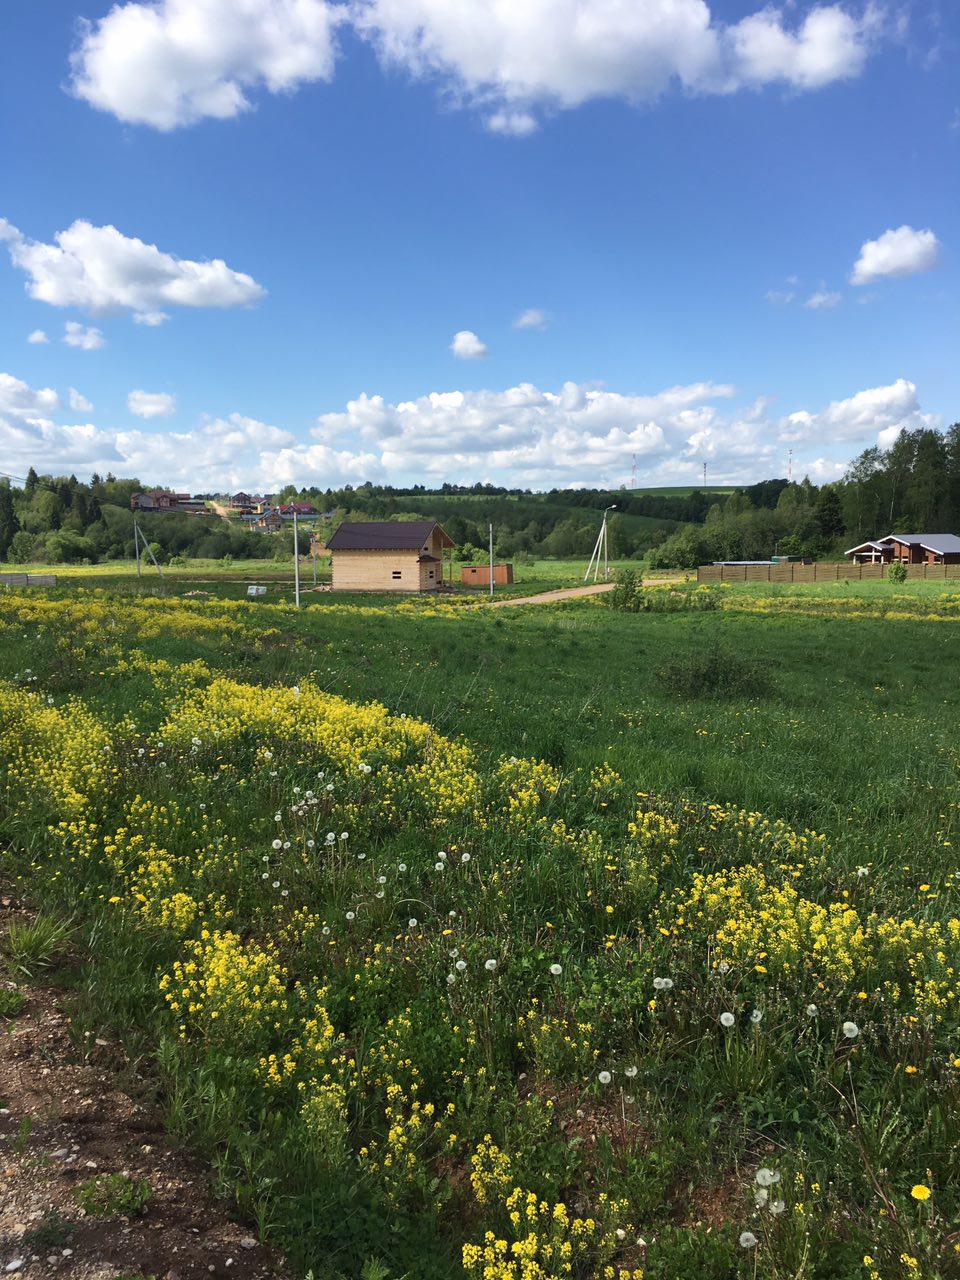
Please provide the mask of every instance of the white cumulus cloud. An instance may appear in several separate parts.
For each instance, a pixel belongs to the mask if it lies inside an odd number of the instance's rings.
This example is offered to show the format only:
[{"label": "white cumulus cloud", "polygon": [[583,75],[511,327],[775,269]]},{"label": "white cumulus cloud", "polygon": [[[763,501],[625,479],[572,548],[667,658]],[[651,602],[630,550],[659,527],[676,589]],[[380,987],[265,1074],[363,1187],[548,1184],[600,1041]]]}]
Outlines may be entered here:
[{"label": "white cumulus cloud", "polygon": [[830,309],[836,307],[841,301],[841,294],[838,292],[821,291],[814,292],[804,303],[805,308],[816,310],[821,309]]},{"label": "white cumulus cloud", "polygon": [[82,413],[91,413],[94,407],[92,403],[78,391],[74,388],[70,386],[68,394],[68,401],[70,409],[75,412]]},{"label": "white cumulus cloud", "polygon": [[34,390],[26,383],[7,373],[0,373],[0,413],[17,417],[46,416],[56,411],[60,406],[60,397],[55,390],[48,388]]},{"label": "white cumulus cloud", "polygon": [[48,336],[43,329],[36,329],[27,336],[27,342],[34,345],[45,344],[49,342]]},{"label": "white cumulus cloud", "polygon": [[860,391],[849,398],[833,401],[819,412],[797,411],[781,419],[779,435],[782,440],[804,442],[816,441],[825,443],[855,441],[886,445],[901,431],[937,427],[941,421],[938,416],[922,412],[919,404],[916,384],[901,377],[889,385]]},{"label": "white cumulus cloud", "polygon": [[307,82],[330,79],[334,64],[333,30],[343,10],[319,0],[155,0],[143,3],[115,4],[99,22],[83,24],[79,44],[72,56],[72,90],[78,97],[126,122],[146,124],[165,131],[206,118],[228,119],[250,108],[250,92],[260,87],[272,93],[288,92]]},{"label": "white cumulus cloud", "polygon": [[95,327],[86,327],[75,321],[67,321],[65,325],[65,331],[62,341],[69,346],[84,350],[96,350],[101,348],[106,344],[106,340],[99,329]]},{"label": "white cumulus cloud", "polygon": [[146,419],[170,416],[176,412],[176,397],[169,393],[152,393],[137,389],[130,392],[127,397],[127,406],[130,412],[139,417]]},{"label": "white cumulus cloud", "polygon": [[697,382],[637,395],[569,381],[553,391],[525,383],[503,389],[434,392],[394,404],[377,395],[360,395],[338,411],[321,414],[307,439],[238,413],[203,418],[193,430],[107,430],[88,422],[59,424],[62,409],[56,391],[32,388],[7,373],[0,376],[0,453],[12,473],[23,475],[31,464],[53,471],[108,471],[186,490],[272,489],[289,482],[333,487],[366,481],[475,483],[478,479],[541,490],[581,485],[617,487],[629,476],[635,454],[642,484],[698,484],[706,460],[713,483],[749,483],[784,472],[786,449],[793,447],[795,471],[824,479],[836,479],[850,458],[870,444],[890,445],[902,429],[940,427],[941,418],[922,409],[915,383],[903,379],[775,418],[764,395],[738,408],[732,385]]},{"label": "white cumulus cloud", "polygon": [[895,229],[889,229],[876,239],[864,242],[850,278],[853,285],[866,285],[887,277],[904,277],[931,270],[938,265],[940,243],[931,229],[916,230],[907,224]]},{"label": "white cumulus cloud", "polygon": [[488,348],[473,331],[463,330],[456,333],[450,345],[450,349],[456,358],[465,359],[480,359],[488,356]]},{"label": "white cumulus cloud", "polygon": [[94,312],[129,310],[140,323],[157,324],[167,318],[162,308],[171,306],[226,308],[249,304],[263,297],[266,291],[250,275],[232,270],[220,259],[201,261],[181,259],[139,239],[127,237],[111,225],[98,227],[79,219],[68,228],[56,234],[52,244],[31,240],[5,222],[5,237],[13,264],[28,274],[27,291],[32,298],[57,306],[75,306]]},{"label": "white cumulus cloud", "polygon": [[549,320],[548,314],[540,308],[528,308],[520,313],[513,322],[513,327],[517,329],[533,328],[538,329],[545,328]]},{"label": "white cumulus cloud", "polygon": [[415,76],[440,78],[461,99],[480,106],[493,130],[524,135],[537,125],[537,111],[575,107],[591,99],[617,97],[632,101],[652,100],[676,83],[691,93],[728,92],[774,84],[807,91],[860,74],[879,28],[878,10],[870,4],[857,16],[840,4],[816,4],[800,20],[791,22],[780,8],[771,5],[730,25],[713,16],[706,0],[644,0],[635,4],[617,0],[528,0],[512,4],[486,0],[354,0],[353,13],[356,26],[374,41],[385,64],[399,65]]},{"label": "white cumulus cloud", "polygon": [[255,91],[291,92],[303,84],[332,78],[336,58],[335,31],[341,22],[374,44],[382,61],[418,77],[438,80],[451,97],[480,108],[491,131],[521,137],[535,131],[542,112],[574,107],[597,97],[649,102],[674,84],[691,93],[725,93],[777,84],[796,90],[812,90],[859,74],[880,31],[879,6],[868,0],[855,4],[815,3],[801,16],[792,14],[795,4],[767,5],[735,22],[727,22],[703,0],[444,0],[347,0],[342,5],[319,0],[132,0],[114,5],[100,20],[83,24],[72,60],[72,92],[121,120],[167,130],[208,118],[227,119],[249,109]]}]

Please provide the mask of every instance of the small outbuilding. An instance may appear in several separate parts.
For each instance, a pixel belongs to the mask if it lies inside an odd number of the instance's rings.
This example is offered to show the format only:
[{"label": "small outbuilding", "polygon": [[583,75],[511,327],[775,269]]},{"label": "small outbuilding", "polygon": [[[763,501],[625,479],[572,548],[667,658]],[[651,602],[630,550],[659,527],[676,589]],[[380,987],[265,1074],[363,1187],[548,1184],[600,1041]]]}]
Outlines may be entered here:
[{"label": "small outbuilding", "polygon": [[[490,582],[490,564],[481,565],[465,565],[461,567],[461,583],[470,585],[489,586]],[[512,563],[494,563],[493,568],[493,583],[500,585],[508,585],[514,582]]]},{"label": "small outbuilding", "polygon": [[868,563],[885,564],[896,562],[906,565],[927,565],[960,564],[960,538],[953,534],[937,533],[928,534],[896,533],[877,540],[869,540],[845,552],[856,563]]},{"label": "small outbuilding", "polygon": [[326,542],[332,563],[332,586],[334,590],[365,591],[431,592],[441,590],[452,579],[452,557],[450,571],[445,575],[445,552],[452,552],[455,543],[436,521],[418,521],[344,522]]}]

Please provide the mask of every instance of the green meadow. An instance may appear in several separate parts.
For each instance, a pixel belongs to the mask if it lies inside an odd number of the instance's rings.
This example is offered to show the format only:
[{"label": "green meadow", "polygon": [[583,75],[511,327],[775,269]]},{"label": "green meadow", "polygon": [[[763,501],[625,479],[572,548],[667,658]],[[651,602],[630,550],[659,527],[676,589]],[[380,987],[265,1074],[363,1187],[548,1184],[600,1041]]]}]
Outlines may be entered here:
[{"label": "green meadow", "polygon": [[[0,595],[0,819],[7,875],[44,915],[69,918],[87,953],[77,981],[77,1028],[114,1027],[162,1097],[172,1133],[205,1156],[218,1189],[313,1280],[504,1280],[770,1277],[817,1280],[960,1276],[960,954],[958,828],[960,596],[949,582],[655,588],[642,612],[620,613],[602,598],[491,610],[481,599],[406,600],[307,594],[298,613],[285,595],[247,602],[238,583],[211,584],[204,572],[158,585],[107,580],[97,577]],[[573,565],[555,566],[554,586],[575,578]]]}]

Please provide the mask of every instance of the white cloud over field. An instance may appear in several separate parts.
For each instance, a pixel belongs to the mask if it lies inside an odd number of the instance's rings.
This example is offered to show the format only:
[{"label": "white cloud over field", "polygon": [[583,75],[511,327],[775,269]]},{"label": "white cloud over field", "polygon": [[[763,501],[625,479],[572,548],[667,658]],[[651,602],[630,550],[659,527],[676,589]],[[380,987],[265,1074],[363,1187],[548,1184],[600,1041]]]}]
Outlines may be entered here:
[{"label": "white cloud over field", "polygon": [[916,230],[907,224],[895,229],[889,229],[875,240],[864,242],[850,278],[853,285],[866,285],[888,277],[904,277],[932,270],[939,264],[940,243],[931,229]]},{"label": "white cloud over field", "polygon": [[288,482],[334,486],[365,481],[439,483],[489,481],[534,489],[580,485],[617,486],[625,482],[636,454],[640,484],[697,483],[706,460],[712,483],[745,483],[784,473],[787,448],[794,448],[794,469],[823,480],[840,475],[846,460],[875,442],[887,446],[902,428],[939,426],[939,418],[922,411],[915,384],[906,380],[861,391],[815,410],[799,409],[776,417],[763,396],[737,409],[732,385],[695,383],[641,396],[571,382],[552,392],[527,383],[502,390],[433,392],[410,401],[392,403],[377,395],[361,395],[338,412],[321,414],[307,439],[241,414],[204,418],[192,431],[114,430],[87,423],[62,423],[61,398],[51,389],[34,390],[11,375],[0,375],[0,451],[16,475],[32,465],[48,470],[105,470],[188,489],[272,488]]},{"label": "white cloud over field", "polygon": [[491,131],[521,137],[536,130],[542,113],[575,107],[598,97],[649,102],[674,85],[691,94],[722,94],[774,85],[805,92],[859,75],[881,31],[881,9],[871,1],[815,4],[798,13],[795,4],[767,5],[733,23],[723,22],[721,4],[702,0],[530,0],[509,4],[499,0],[364,0],[133,0],[116,4],[98,21],[84,23],[71,60],[73,93],[123,121],[169,130],[207,118],[228,119],[249,109],[255,92],[292,92],[305,83],[330,80],[335,72],[337,26],[348,25],[373,45],[381,61],[414,77],[435,80],[448,99],[477,107]]},{"label": "white cloud over field", "polygon": [[[137,322],[153,326],[167,319],[166,306],[225,308],[251,304],[264,296],[265,290],[250,275],[232,270],[220,259],[201,261],[181,259],[139,239],[126,236],[111,225],[97,227],[82,219],[55,235],[53,244],[29,239],[7,221],[0,218],[0,241],[5,241],[13,264],[27,274],[27,292],[31,298],[59,307],[76,307],[90,312],[129,311]],[[69,323],[67,331],[80,329],[76,322]],[[85,345],[65,337],[69,345]]]}]

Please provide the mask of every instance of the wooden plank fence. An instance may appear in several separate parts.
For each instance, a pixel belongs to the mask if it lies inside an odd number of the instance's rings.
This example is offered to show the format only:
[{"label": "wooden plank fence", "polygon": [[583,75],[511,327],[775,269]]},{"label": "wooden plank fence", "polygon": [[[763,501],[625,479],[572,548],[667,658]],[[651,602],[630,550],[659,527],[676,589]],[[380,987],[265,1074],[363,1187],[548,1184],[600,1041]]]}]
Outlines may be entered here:
[{"label": "wooden plank fence", "polygon": [[[811,565],[796,563],[732,565],[701,565],[697,571],[697,581],[701,583],[738,582],[817,582],[851,580],[878,580],[886,577],[888,566],[879,564],[854,564],[846,563],[815,563]],[[960,564],[912,565],[907,567],[908,577],[930,580],[960,579]]]},{"label": "wooden plank fence", "polygon": [[57,575],[18,573],[0,573],[0,585],[9,586],[57,586]]}]

